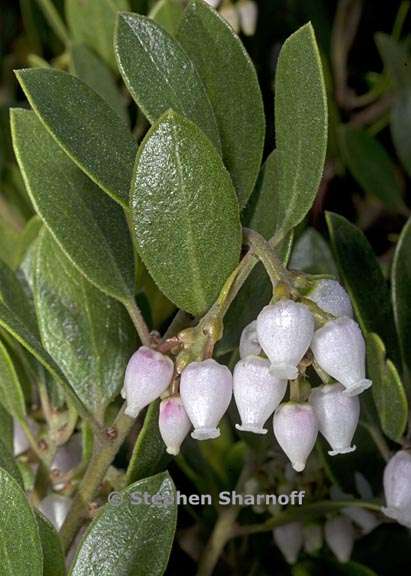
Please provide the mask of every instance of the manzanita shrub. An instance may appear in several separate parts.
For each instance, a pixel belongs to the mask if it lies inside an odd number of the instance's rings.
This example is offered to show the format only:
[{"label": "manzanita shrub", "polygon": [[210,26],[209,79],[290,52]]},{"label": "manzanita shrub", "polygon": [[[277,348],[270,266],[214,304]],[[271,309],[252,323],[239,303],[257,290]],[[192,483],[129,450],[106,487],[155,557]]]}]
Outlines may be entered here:
[{"label": "manzanita shrub", "polygon": [[[275,151],[264,150],[266,119],[256,70],[234,27],[251,36],[256,29],[257,7],[253,1],[223,2],[220,14],[204,0],[161,0],[147,17],[131,10],[128,0],[65,0],[65,21],[52,1],[38,2],[58,41],[65,45],[64,54],[50,63],[33,55],[30,68],[16,69],[16,77],[28,104],[10,109],[11,140],[26,195],[24,201],[35,213],[0,264],[0,573],[5,576],[159,576],[163,574],[322,574],[375,575],[359,552],[351,562],[353,548],[377,531],[404,546],[411,523],[411,441],[407,430],[411,359],[411,223],[405,224],[392,257],[392,276],[390,286],[364,233],[341,215],[326,213],[330,244],[304,222],[322,186],[332,111],[328,110],[325,74],[313,26],[307,22],[284,41],[279,52],[274,79]],[[410,214],[386,152],[372,135],[346,124],[334,134],[349,170],[366,191],[403,218]],[[411,149],[402,125],[402,113],[410,118],[409,80],[399,58],[392,121],[393,140],[408,171]],[[382,34],[376,40],[391,71],[399,47]],[[356,2],[342,2],[337,17],[355,20]],[[364,148],[373,160],[364,169]]]}]

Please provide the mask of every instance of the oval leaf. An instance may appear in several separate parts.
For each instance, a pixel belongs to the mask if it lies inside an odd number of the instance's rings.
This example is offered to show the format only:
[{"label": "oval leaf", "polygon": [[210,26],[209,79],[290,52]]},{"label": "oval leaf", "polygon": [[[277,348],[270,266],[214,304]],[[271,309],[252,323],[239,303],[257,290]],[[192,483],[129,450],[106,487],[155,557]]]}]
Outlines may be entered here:
[{"label": "oval leaf", "polygon": [[245,206],[254,186],[260,167],[264,143],[265,129],[265,119],[262,98],[255,69],[244,47],[227,22],[204,2],[199,0],[191,0],[186,10],[177,37],[196,67],[207,90],[216,117],[222,143],[223,159],[230,173],[239,198],[240,206]]},{"label": "oval leaf", "polygon": [[402,352],[404,361],[411,372],[411,218],[404,227],[397,245],[395,253],[392,271],[392,292],[395,318]]},{"label": "oval leaf", "polygon": [[2,496],[2,504],[0,508],[0,563],[2,576],[43,576],[43,563],[41,543],[35,518],[24,493],[16,481],[4,470],[0,468],[0,492]]},{"label": "oval leaf", "polygon": [[179,0],[159,0],[154,6],[149,15],[154,20],[170,34],[175,36],[182,18],[183,12],[183,6]]},{"label": "oval leaf", "polygon": [[81,171],[60,148],[33,112],[14,108],[11,114],[12,131],[14,148],[30,197],[37,211],[65,253],[87,278],[104,292],[122,301],[132,298],[134,291],[134,260],[128,228],[122,209],[102,193]]},{"label": "oval leaf", "polygon": [[238,204],[230,178],[216,150],[196,125],[175,113],[167,113],[151,128],[140,147],[137,156],[131,194],[133,217],[138,250],[152,277],[167,297],[181,308],[193,314],[203,314],[217,297],[226,279],[238,262],[240,253],[241,235]]},{"label": "oval leaf", "polygon": [[0,339],[0,401],[2,404],[10,414],[19,419],[24,419],[26,413],[26,409],[24,396],[20,381],[12,360],[8,351],[4,344]]},{"label": "oval leaf", "polygon": [[405,90],[400,93],[391,109],[390,125],[393,142],[399,157],[404,167],[411,177],[411,141],[410,137],[411,129],[411,87],[407,90]]},{"label": "oval leaf", "polygon": [[[6,444],[4,443],[2,437],[0,440],[0,469],[5,470],[23,489],[23,481],[19,470],[17,466],[14,458],[12,453]],[[3,416],[0,414],[0,418]]]},{"label": "oval leaf", "polygon": [[1,441],[9,452],[12,453],[13,449],[13,420],[9,413],[5,410],[0,403],[0,437]]},{"label": "oval leaf", "polygon": [[36,255],[34,290],[34,296],[42,341],[45,348],[59,366],[83,403],[91,412],[101,419],[106,406],[118,393],[121,387],[127,362],[135,346],[134,330],[123,306],[99,291],[70,263],[48,232],[44,230],[41,234]]},{"label": "oval leaf", "polygon": [[400,363],[397,339],[388,286],[373,250],[363,233],[356,227],[339,214],[327,213],[326,218],[331,240],[332,247],[339,272],[344,284],[350,295],[357,318],[364,333],[369,332],[374,332],[378,334],[386,346],[388,355],[396,364]]},{"label": "oval leaf", "polygon": [[128,207],[129,188],[133,162],[137,146],[126,124],[98,94],[86,84],[71,74],[53,69],[38,69],[17,70],[16,74],[23,90],[33,109],[62,148],[94,182],[115,200],[125,207]]},{"label": "oval leaf", "polygon": [[[100,576],[111,576],[115,574],[127,576],[161,576],[166,568],[175,531],[177,512],[175,487],[168,473],[163,473],[133,484],[121,493],[121,505],[107,504],[93,521],[83,539],[71,572],[71,576],[88,576],[94,572]],[[164,504],[153,504],[137,503],[136,494],[142,498],[156,495],[159,501],[163,499],[170,499],[172,503]]]},{"label": "oval leaf", "polygon": [[218,131],[213,111],[205,89],[198,74],[188,56],[179,44],[160,26],[149,18],[134,13],[120,13],[118,20],[115,41],[115,48],[118,65],[122,76],[131,94],[149,121],[153,124],[167,109],[172,109],[190,119],[197,124],[217,147],[219,147]]},{"label": "oval leaf", "polygon": [[286,40],[280,52],[277,65],[275,80],[275,121],[278,169],[278,186],[272,213],[276,219],[276,237],[280,238],[301,221],[310,209],[317,193],[322,175],[327,145],[327,101],[321,61],[313,29],[310,23],[298,30]]},{"label": "oval leaf", "polygon": [[54,527],[40,512],[36,511],[36,517],[43,553],[43,576],[65,576],[66,572],[65,567],[65,561],[62,543]]},{"label": "oval leaf", "polygon": [[338,276],[338,272],[329,246],[325,240],[319,232],[313,228],[307,228],[295,243],[289,265],[290,269],[301,271],[312,274],[322,274]]}]

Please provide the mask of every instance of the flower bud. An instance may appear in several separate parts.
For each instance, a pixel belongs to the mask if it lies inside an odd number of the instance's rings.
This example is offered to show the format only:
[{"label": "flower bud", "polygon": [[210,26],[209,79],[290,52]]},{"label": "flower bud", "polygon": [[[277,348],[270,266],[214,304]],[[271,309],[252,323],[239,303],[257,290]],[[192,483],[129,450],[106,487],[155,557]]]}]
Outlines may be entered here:
[{"label": "flower bud", "polygon": [[295,379],[298,375],[297,366],[308,349],[314,333],[314,319],[308,308],[302,304],[287,300],[280,300],[277,304],[265,306],[260,313],[257,319],[257,331],[258,339],[263,350],[270,360],[272,373],[280,379]]},{"label": "flower bud", "polygon": [[312,406],[307,403],[297,403],[289,402],[280,406],[275,412],[273,422],[274,433],[277,440],[284,452],[290,460],[293,467],[297,472],[303,471],[305,467],[306,461],[314,446],[318,432],[318,424]]},{"label": "flower bud", "polygon": [[[25,433],[18,420],[15,417],[13,420],[13,452],[15,457],[19,456],[25,452],[30,449],[30,444]],[[27,419],[28,425],[34,436],[38,433],[39,427],[37,423],[31,419]]]},{"label": "flower bud", "polygon": [[237,33],[239,32],[240,24],[239,15],[236,6],[231,4],[229,4],[222,7],[219,12],[220,14],[233,29]]},{"label": "flower bud", "polygon": [[127,366],[125,376],[124,386],[122,390],[122,397],[126,399],[127,403],[125,414],[135,419],[141,410],[153,401],[157,399],[169,386],[173,376],[174,366],[172,360],[168,357],[160,353],[145,346],[141,346],[131,357]]},{"label": "flower bud", "polygon": [[54,526],[58,530],[61,528],[72,504],[71,498],[64,496],[55,494],[51,494],[47,496],[39,503],[38,508],[43,514]]},{"label": "flower bud", "polygon": [[240,340],[239,349],[240,358],[243,359],[248,356],[253,355],[258,356],[261,352],[261,347],[258,340],[257,333],[257,322],[253,321],[244,328],[242,332]]},{"label": "flower bud", "polygon": [[212,7],[215,8],[220,4],[221,0],[206,0],[204,1]]},{"label": "flower bud", "polygon": [[352,506],[350,506],[342,509],[342,513],[358,526],[361,530],[364,535],[368,534],[377,527],[380,523],[377,518],[373,513],[366,509]]},{"label": "flower bud", "polygon": [[288,563],[293,565],[297,560],[303,545],[303,528],[301,522],[290,522],[290,523],[279,526],[273,529],[273,535],[275,544],[276,544]]},{"label": "flower bud", "polygon": [[342,516],[338,516],[326,521],[324,528],[325,540],[328,546],[340,562],[349,562],[354,544],[354,529],[349,519]]},{"label": "flower bud", "polygon": [[81,434],[78,433],[73,435],[64,445],[59,447],[52,462],[51,467],[51,471],[57,471],[62,474],[65,474],[80,464],[82,457],[82,449]]},{"label": "flower bud", "polygon": [[237,430],[252,432],[258,434],[266,434],[268,430],[264,429],[264,424],[278,406],[285,395],[287,384],[286,380],[280,380],[270,373],[270,363],[268,360],[254,356],[250,356],[245,359],[239,361],[235,367],[233,377],[233,385],[235,401],[242,421],[241,425],[236,424]]},{"label": "flower bud", "polygon": [[230,404],[233,386],[231,371],[211,358],[200,362],[193,362],[186,367],[181,374],[180,389],[181,398],[187,413],[195,429],[191,435],[194,439],[201,440],[216,438],[220,435],[218,424]]},{"label": "flower bud", "polygon": [[401,524],[411,529],[411,453],[402,449],[396,453],[389,461],[385,468],[383,479],[385,498],[387,506],[381,509],[386,516],[394,519]]},{"label": "flower bud", "polygon": [[159,428],[161,436],[167,448],[167,453],[174,455],[178,454],[182,443],[188,434],[191,428],[191,423],[179,395],[164,399],[160,404],[159,415]]},{"label": "flower bud", "polygon": [[322,279],[317,284],[313,290],[308,294],[308,298],[313,301],[323,310],[336,317],[345,316],[351,318],[353,317],[353,311],[350,298],[348,294],[338,281],[330,279]]},{"label": "flower bud", "polygon": [[350,445],[354,435],[358,423],[360,411],[360,404],[358,396],[347,396],[342,384],[334,384],[321,386],[313,389],[310,395],[309,401],[313,408],[318,422],[319,430],[333,449],[328,453],[332,456],[348,453],[353,451],[357,448]]},{"label": "flower bud", "polygon": [[303,530],[304,546],[304,550],[309,554],[314,553],[321,549],[323,542],[322,527],[318,524],[311,523],[304,526]]},{"label": "flower bud", "polygon": [[252,0],[242,0],[238,5],[239,14],[242,32],[247,36],[252,36],[255,34],[257,22],[258,12],[258,8],[256,3]]},{"label": "flower bud", "polygon": [[346,389],[345,393],[351,396],[357,395],[371,386],[372,382],[365,378],[365,357],[366,351],[365,342],[358,324],[353,319],[342,317],[335,320],[327,322],[324,326],[315,332],[311,345],[316,361],[323,370],[343,385]]}]

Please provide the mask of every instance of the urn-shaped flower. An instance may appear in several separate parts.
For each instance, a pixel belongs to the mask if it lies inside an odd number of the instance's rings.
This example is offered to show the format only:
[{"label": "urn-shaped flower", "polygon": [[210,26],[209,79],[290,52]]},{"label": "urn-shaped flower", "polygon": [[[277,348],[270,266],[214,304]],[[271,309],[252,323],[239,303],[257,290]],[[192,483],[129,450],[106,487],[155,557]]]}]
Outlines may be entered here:
[{"label": "urn-shaped flower", "polygon": [[323,543],[323,533],[322,528],[319,524],[313,523],[305,524],[303,530],[304,544],[304,550],[309,554],[315,553],[322,547]]},{"label": "urn-shaped flower", "polygon": [[345,390],[342,384],[338,384],[326,385],[315,388],[311,392],[309,401],[313,408],[318,422],[319,430],[333,449],[328,453],[333,456],[339,454],[343,454],[351,452],[355,450],[355,446],[351,446],[351,442],[353,438],[358,423],[360,411],[360,404],[358,396],[349,396],[345,394]]},{"label": "urn-shaped flower", "polygon": [[286,380],[280,380],[270,373],[270,363],[268,360],[254,356],[250,356],[238,362],[235,367],[233,377],[234,396],[241,420],[241,425],[235,424],[238,430],[251,432],[259,434],[266,434],[268,430],[264,429],[264,424],[278,406],[285,395],[287,384]]},{"label": "urn-shaped flower", "polygon": [[256,29],[258,13],[258,8],[256,2],[252,0],[242,0],[238,5],[239,14],[241,26],[243,33],[247,36],[251,36],[255,34]]},{"label": "urn-shaped flower", "polygon": [[280,379],[297,379],[298,371],[297,366],[308,349],[314,333],[314,319],[308,308],[302,304],[289,300],[281,300],[275,304],[264,307],[257,319],[257,332],[259,343],[271,362],[271,372]]},{"label": "urn-shaped flower", "polygon": [[172,360],[168,357],[160,353],[145,346],[142,346],[131,356],[126,369],[124,385],[121,393],[123,398],[127,400],[127,405],[125,413],[129,416],[135,418],[143,408],[159,397],[169,386],[173,376],[174,366]]},{"label": "urn-shaped flower", "polygon": [[181,374],[180,393],[185,409],[195,429],[191,435],[194,439],[201,440],[216,438],[220,435],[218,424],[228,407],[231,401],[233,385],[232,375],[229,369],[212,359],[208,359],[203,361],[193,362],[186,367]]},{"label": "urn-shaped flower", "polygon": [[274,433],[277,440],[283,450],[289,459],[294,469],[298,472],[304,471],[306,461],[314,446],[318,433],[318,424],[312,406],[307,403],[299,403],[289,402],[281,405],[275,412],[273,422]]},{"label": "urn-shaped flower", "polygon": [[354,544],[354,529],[350,520],[343,516],[337,516],[326,521],[324,529],[325,540],[328,546],[340,562],[349,562]]},{"label": "urn-shaped flower", "polygon": [[394,519],[406,527],[411,528],[411,453],[402,449],[396,453],[389,461],[385,467],[383,479],[386,506],[382,509],[385,515]]},{"label": "urn-shaped flower", "polygon": [[181,399],[180,396],[173,396],[163,400],[160,404],[159,415],[159,428],[161,436],[166,446],[167,453],[174,455],[178,454],[182,443],[188,434],[191,428],[191,424]]},{"label": "urn-shaped flower", "polygon": [[44,515],[54,526],[58,530],[61,528],[70,509],[72,502],[71,498],[56,494],[50,494],[41,501],[38,506],[39,509]]},{"label": "urn-shaped flower", "polygon": [[353,311],[350,298],[348,294],[338,281],[331,279],[321,279],[316,285],[314,289],[308,294],[308,298],[315,302],[321,309],[336,317],[345,316],[351,318],[353,317]]},{"label": "urn-shaped flower", "polygon": [[358,324],[353,319],[342,317],[327,323],[315,332],[311,347],[316,360],[320,367],[344,386],[348,395],[357,395],[372,385],[371,381],[365,378],[365,361],[366,351],[365,342]]},{"label": "urn-shaped flower", "polygon": [[240,339],[239,350],[240,358],[243,359],[250,355],[254,355],[258,356],[261,352],[261,347],[258,340],[257,331],[257,322],[253,321],[244,328],[241,335]]},{"label": "urn-shaped flower", "polygon": [[276,544],[289,564],[294,564],[297,560],[303,545],[303,525],[299,522],[291,522],[277,527],[273,529],[273,536],[275,544]]}]

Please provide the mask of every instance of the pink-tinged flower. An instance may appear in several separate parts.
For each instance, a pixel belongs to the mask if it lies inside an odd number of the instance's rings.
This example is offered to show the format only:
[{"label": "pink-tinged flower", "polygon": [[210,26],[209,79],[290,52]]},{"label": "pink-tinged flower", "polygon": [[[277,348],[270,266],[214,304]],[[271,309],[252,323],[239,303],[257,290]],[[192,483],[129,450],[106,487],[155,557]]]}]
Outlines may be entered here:
[{"label": "pink-tinged flower", "polygon": [[122,390],[122,397],[126,399],[127,405],[125,413],[132,418],[136,418],[141,410],[153,401],[157,399],[168,387],[172,380],[174,369],[173,361],[168,357],[160,353],[145,346],[142,346],[132,355],[127,366],[125,376],[124,386]]},{"label": "pink-tinged flower", "polygon": [[273,535],[275,544],[276,544],[289,564],[295,564],[303,545],[303,525],[299,522],[291,522],[277,527],[273,529]]},{"label": "pink-tinged flower", "polygon": [[338,560],[343,563],[350,560],[351,555],[354,544],[354,529],[352,523],[348,518],[342,516],[338,516],[327,520],[324,527],[325,541]]},{"label": "pink-tinged flower", "polygon": [[268,430],[264,429],[264,424],[281,402],[286,392],[287,384],[286,380],[280,380],[270,373],[270,363],[268,360],[254,356],[250,356],[238,362],[235,367],[233,377],[234,396],[241,419],[241,425],[235,425],[238,430],[251,432],[259,434],[266,434]]},{"label": "pink-tinged flower", "polygon": [[159,428],[161,436],[166,446],[167,453],[174,455],[178,454],[182,443],[188,434],[191,428],[191,424],[181,399],[179,395],[164,399],[160,404],[159,415]]},{"label": "pink-tinged flower", "polygon": [[265,306],[260,313],[257,319],[257,334],[260,345],[271,362],[271,372],[280,379],[295,379],[299,375],[297,366],[308,349],[314,333],[314,319],[308,308],[302,304],[289,300],[280,300],[277,304]]},{"label": "pink-tinged flower", "polygon": [[208,359],[203,361],[193,362],[186,367],[181,374],[180,389],[180,395],[187,413],[194,427],[191,436],[198,440],[217,438],[220,434],[218,424],[230,404],[233,386],[232,376],[229,369],[212,359]]},{"label": "pink-tinged flower", "polygon": [[406,527],[411,528],[411,453],[404,450],[400,450],[390,459],[385,468],[383,479],[385,498],[387,506],[381,509],[385,515],[395,520]]}]

